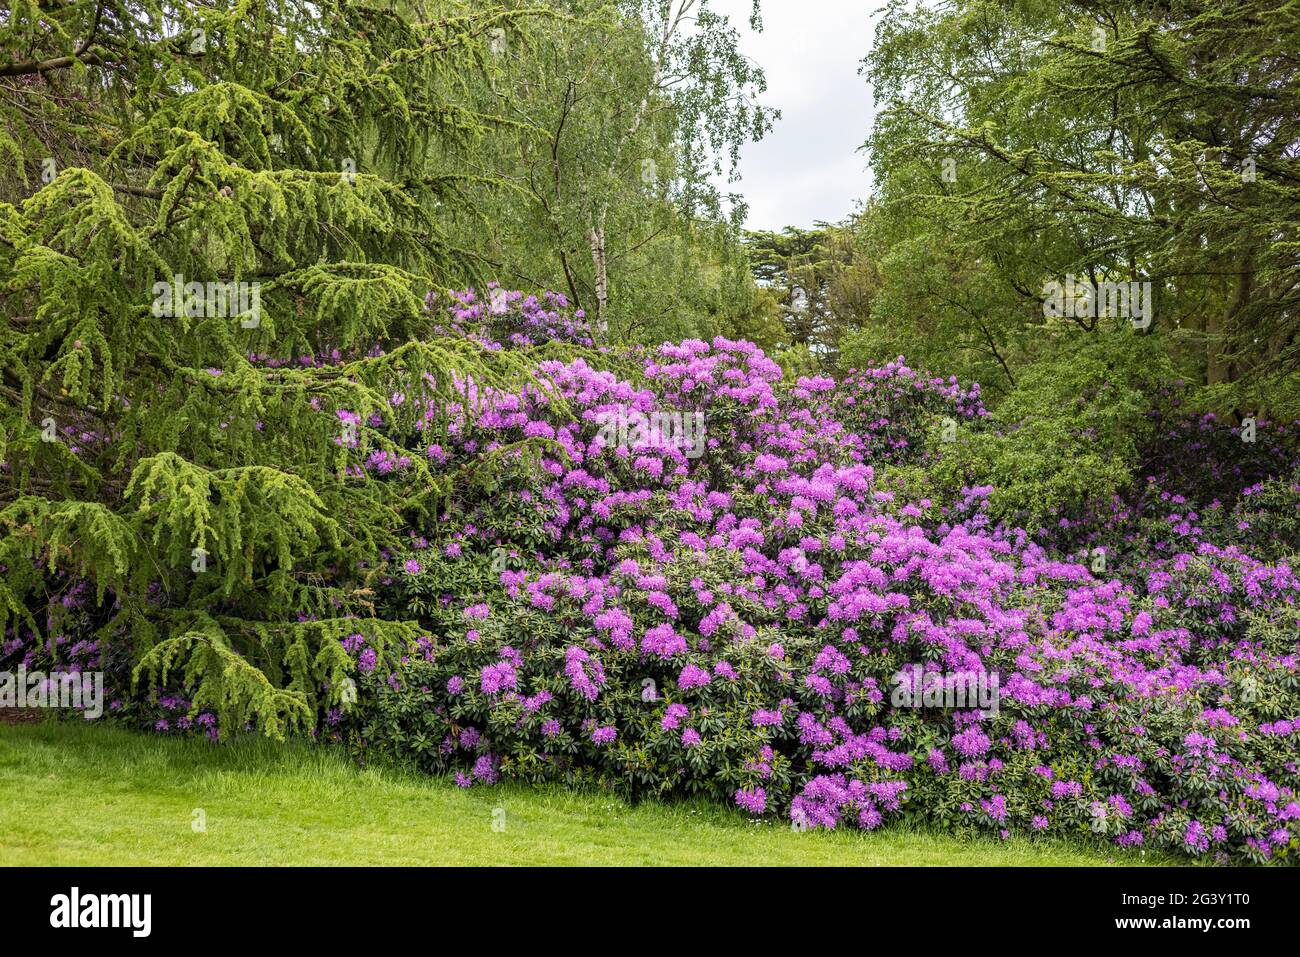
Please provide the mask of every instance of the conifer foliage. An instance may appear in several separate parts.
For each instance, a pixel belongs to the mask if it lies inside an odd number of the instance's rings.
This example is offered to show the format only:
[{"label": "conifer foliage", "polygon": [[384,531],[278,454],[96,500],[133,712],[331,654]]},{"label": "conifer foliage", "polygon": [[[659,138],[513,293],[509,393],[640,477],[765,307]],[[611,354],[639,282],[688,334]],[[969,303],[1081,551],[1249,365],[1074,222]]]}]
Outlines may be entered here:
[{"label": "conifer foliage", "polygon": [[126,650],[140,682],[189,683],[195,705],[277,735],[343,699],[350,663],[339,638],[359,632],[381,648],[412,639],[418,625],[377,617],[366,595],[383,548],[412,516],[434,515],[448,489],[420,460],[402,462],[414,481],[389,484],[367,478],[365,456],[390,454],[393,430],[441,430],[447,423],[415,412],[447,402],[471,381],[505,384],[523,377],[527,357],[492,355],[472,340],[437,336],[423,293],[463,271],[442,225],[458,201],[456,178],[430,172],[439,149],[471,141],[493,118],[456,109],[446,94],[462,77],[494,71],[494,49],[532,14],[486,6],[434,22],[350,1],[16,0],[0,17],[0,607],[6,638],[52,638],[59,630],[69,589],[92,585],[97,641]]}]

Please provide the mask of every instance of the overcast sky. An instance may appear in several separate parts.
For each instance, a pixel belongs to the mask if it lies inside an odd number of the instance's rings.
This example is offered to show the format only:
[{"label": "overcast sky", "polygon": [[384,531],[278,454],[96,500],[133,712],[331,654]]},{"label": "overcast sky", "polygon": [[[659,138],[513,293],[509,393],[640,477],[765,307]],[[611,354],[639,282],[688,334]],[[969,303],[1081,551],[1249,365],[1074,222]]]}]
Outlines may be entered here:
[{"label": "overcast sky", "polygon": [[818,220],[834,222],[852,212],[854,201],[865,198],[870,184],[863,153],[856,152],[868,136],[872,117],[871,91],[857,69],[870,48],[881,0],[767,0],[762,4],[764,31],[756,35],[747,26],[752,0],[713,0],[711,8],[728,15],[741,36],[741,50],[765,69],[769,88],[762,102],[783,112],[773,131],[759,143],[746,145],[741,155],[740,182],[729,188],[742,194],[751,206],[746,226],[755,229],[778,229],[786,225],[807,226]]}]

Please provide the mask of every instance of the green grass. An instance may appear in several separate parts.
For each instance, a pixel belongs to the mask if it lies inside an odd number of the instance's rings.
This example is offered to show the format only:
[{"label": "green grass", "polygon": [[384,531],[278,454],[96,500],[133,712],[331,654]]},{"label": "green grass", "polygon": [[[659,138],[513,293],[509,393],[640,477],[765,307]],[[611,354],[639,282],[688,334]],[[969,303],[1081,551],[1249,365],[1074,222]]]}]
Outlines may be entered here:
[{"label": "green grass", "polygon": [[[894,828],[874,833],[797,833],[778,824],[754,824],[726,808],[701,804],[632,804],[608,794],[508,786],[460,790],[448,781],[385,769],[359,769],[341,755],[321,748],[251,739],[217,747],[204,741],[152,738],[109,727],[50,722],[24,726],[0,725],[0,861],[31,865],[422,865],[581,864],[614,865],[1092,865],[1144,863],[1136,854],[1059,842],[1000,842]],[[206,831],[193,828],[195,809],[203,809]],[[492,828],[496,809],[504,809],[504,831]]]}]

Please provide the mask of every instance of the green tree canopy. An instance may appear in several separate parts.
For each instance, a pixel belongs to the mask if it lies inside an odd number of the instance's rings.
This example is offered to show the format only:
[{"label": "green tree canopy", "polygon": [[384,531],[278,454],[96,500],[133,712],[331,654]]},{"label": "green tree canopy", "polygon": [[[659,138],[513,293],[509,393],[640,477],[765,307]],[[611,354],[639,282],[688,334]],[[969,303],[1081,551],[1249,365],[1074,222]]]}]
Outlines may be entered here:
[{"label": "green tree canopy", "polygon": [[470,247],[494,273],[529,286],[560,288],[612,338],[655,342],[713,331],[747,308],[750,292],[736,241],[736,220],[744,214],[743,202],[727,205],[712,177],[734,169],[740,143],[763,136],[775,115],[757,101],[766,85],[762,71],[739,53],[736,29],[704,0],[643,1],[563,0],[564,17],[502,49],[502,69],[476,90],[474,100],[483,111],[501,112],[508,121],[476,143],[470,161],[486,176],[475,207],[481,208],[480,229],[469,233]]},{"label": "green tree canopy", "polygon": [[[376,619],[365,596],[375,558],[408,518],[433,511],[443,488],[419,461],[410,464],[422,480],[400,484],[356,480],[348,470],[357,455],[386,450],[375,416],[411,429],[419,409],[455,401],[466,377],[505,384],[525,375],[521,361],[490,356],[469,340],[437,337],[422,297],[463,269],[443,214],[457,199],[457,176],[432,164],[440,148],[464,145],[504,118],[471,110],[447,96],[462,76],[499,70],[491,44],[502,35],[519,35],[539,11],[483,5],[426,22],[399,11],[346,2],[205,3],[19,0],[0,26],[0,257],[0,462],[0,615],[11,628],[58,629],[44,611],[68,572],[93,580],[102,608],[101,640],[127,642],[149,675],[181,668],[199,687],[194,700],[239,720],[254,715],[272,734],[338,701],[350,663],[337,638],[361,630],[380,643],[412,636],[414,623]],[[400,390],[411,400],[394,412],[387,399]]]},{"label": "green tree canopy", "polygon": [[[865,64],[882,108],[868,144],[882,211],[873,223],[885,279],[877,323],[887,325],[921,314],[917,335],[949,343],[954,366],[986,369],[1010,388],[1017,364],[1033,360],[1038,343],[1063,332],[1042,314],[1043,284],[1072,275],[1090,283],[1149,279],[1154,291],[1153,324],[1145,331],[1163,337],[1170,355],[1207,386],[1206,400],[1240,414],[1263,407],[1294,414],[1300,342],[1300,63],[1293,40],[1300,32],[1300,12],[1286,0],[1172,3],[1096,2],[1055,4],[958,0],[931,8],[892,2]],[[1063,323],[1076,333],[1094,334],[1108,325],[1086,315]]]}]

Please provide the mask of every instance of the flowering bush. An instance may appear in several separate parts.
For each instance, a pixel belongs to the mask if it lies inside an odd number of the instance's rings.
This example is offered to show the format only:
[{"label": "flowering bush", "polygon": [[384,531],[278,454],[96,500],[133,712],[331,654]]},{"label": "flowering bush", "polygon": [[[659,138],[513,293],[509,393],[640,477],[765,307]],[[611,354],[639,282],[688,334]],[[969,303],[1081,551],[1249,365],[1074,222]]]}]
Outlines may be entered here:
[{"label": "flowering bush", "polygon": [[[1220,481],[1186,495],[1172,489],[1187,473],[1166,453],[1128,493],[1030,531],[997,520],[989,485],[938,498],[925,493],[924,473],[944,458],[943,423],[978,430],[987,416],[978,389],[919,373],[900,359],[877,368],[783,382],[780,368],[751,343],[719,339],[624,351],[590,348],[590,331],[559,297],[465,291],[429,300],[448,332],[534,361],[533,381],[515,390],[465,378],[451,406],[397,389],[385,411],[320,410],[383,432],[380,449],[348,445],[350,481],[448,485],[453,493],[357,572],[377,616],[412,623],[409,642],[382,641],[359,620],[334,640],[350,663],[356,698],[328,687],[314,734],[348,742],[364,760],[408,760],[468,787],[510,779],[594,784],[637,796],[704,795],[796,827],[877,827],[898,818],[997,834],[1071,834],[1234,861],[1293,861],[1300,830],[1299,580],[1288,561],[1297,546],[1295,451],[1277,436],[1244,467],[1214,466]],[[119,692],[119,713],[162,732],[224,734],[179,686]],[[609,428],[634,416],[647,423],[703,417],[700,455],[679,430]],[[10,659],[39,652],[10,635],[3,651]],[[1204,445],[1225,461],[1233,446],[1209,435]],[[94,647],[65,642],[67,656],[95,654]],[[1169,428],[1213,431],[1204,419]]]},{"label": "flowering bush", "polygon": [[[873,828],[900,817],[1000,833],[1083,833],[1116,842],[1252,861],[1292,857],[1300,830],[1296,751],[1300,730],[1296,648],[1300,582],[1285,561],[1264,562],[1204,525],[1193,507],[1111,514],[1074,530],[1073,541],[1129,540],[1125,560],[1096,561],[1097,549],[1067,555],[1046,539],[989,519],[989,488],[968,488],[956,501],[911,500],[891,466],[923,466],[943,451],[933,440],[935,420],[984,418],[978,391],[920,374],[899,360],[879,368],[782,384],[779,369],[752,344],[719,339],[662,346],[639,356],[640,376],[624,377],[583,360],[541,362],[536,386],[510,393],[481,389],[454,416],[452,447],[421,450],[444,469],[461,469],[493,455],[490,491],[466,487],[434,526],[412,530],[410,550],[392,556],[381,600],[419,616],[429,631],[399,659],[361,668],[362,702],[347,731],[361,753],[409,758],[469,785],[509,778],[595,783],[635,795],[709,794],[755,816],[785,817],[797,826]],[[611,445],[600,423],[615,410],[703,412],[707,453],[693,459],[664,438]],[[467,292],[453,306],[465,332],[488,337],[480,320],[512,330],[503,346],[528,341],[531,321],[562,337],[557,319],[475,312]],[[979,703],[927,695],[962,675],[979,675],[997,694]]]}]

